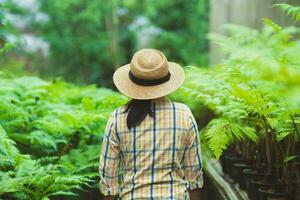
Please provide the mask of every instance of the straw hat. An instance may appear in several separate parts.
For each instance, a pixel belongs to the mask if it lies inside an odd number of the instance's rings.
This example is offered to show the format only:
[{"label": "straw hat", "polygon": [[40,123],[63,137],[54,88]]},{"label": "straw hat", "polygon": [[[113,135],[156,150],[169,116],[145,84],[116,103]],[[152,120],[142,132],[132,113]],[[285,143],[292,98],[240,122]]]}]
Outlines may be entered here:
[{"label": "straw hat", "polygon": [[116,70],[113,76],[113,80],[118,90],[127,96],[136,99],[153,99],[161,97],[166,95],[174,91],[181,86],[184,81],[184,72],[181,66],[176,63],[172,62],[168,62],[164,54],[156,49],[142,49],[134,54],[130,63],[130,64],[125,65]]}]

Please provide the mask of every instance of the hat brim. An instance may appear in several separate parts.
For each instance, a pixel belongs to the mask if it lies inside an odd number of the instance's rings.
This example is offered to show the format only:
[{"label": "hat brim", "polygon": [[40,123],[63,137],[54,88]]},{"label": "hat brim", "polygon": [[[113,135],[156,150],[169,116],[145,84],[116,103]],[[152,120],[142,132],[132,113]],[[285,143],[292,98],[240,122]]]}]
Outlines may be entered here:
[{"label": "hat brim", "polygon": [[171,93],[177,89],[183,84],[185,77],[184,71],[182,67],[176,63],[172,62],[168,62],[169,64],[169,71],[171,75],[170,80],[164,83],[158,85],[152,86],[142,86],[132,82],[128,75],[130,70],[130,64],[125,65],[116,70],[113,76],[113,81],[118,90],[125,95],[131,98],[136,99],[153,99],[161,97]]}]

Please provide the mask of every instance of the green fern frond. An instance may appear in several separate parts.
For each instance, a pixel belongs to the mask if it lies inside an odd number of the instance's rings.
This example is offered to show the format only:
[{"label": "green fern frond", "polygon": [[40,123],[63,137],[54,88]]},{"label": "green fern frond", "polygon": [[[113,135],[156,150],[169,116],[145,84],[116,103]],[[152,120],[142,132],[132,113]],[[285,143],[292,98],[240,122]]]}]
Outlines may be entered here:
[{"label": "green fern frond", "polygon": [[5,130],[4,129],[0,123],[0,154],[2,154],[6,156],[15,156],[18,152],[18,150],[15,145],[16,145],[15,141],[11,140],[7,135]]},{"label": "green fern frond", "polygon": [[43,165],[52,164],[50,163],[55,163],[58,159],[60,157],[56,156],[45,156],[36,160],[39,164]]},{"label": "green fern frond", "polygon": [[54,196],[58,195],[67,196],[75,196],[79,195],[75,193],[70,191],[57,191],[59,192],[54,192],[50,195],[48,196]]},{"label": "green fern frond", "polygon": [[88,179],[83,176],[75,175],[71,175],[73,176],[65,177],[57,177],[55,180],[55,184],[68,185],[77,185],[86,184],[92,180],[90,180]]},{"label": "green fern frond", "polygon": [[274,6],[278,7],[282,10],[288,15],[291,16],[294,20],[299,21],[300,19],[300,7],[297,7],[286,3],[282,3],[280,4],[275,4]]},{"label": "green fern frond", "polygon": [[265,25],[270,27],[275,31],[273,32],[277,32],[277,33],[281,31],[282,31],[282,27],[276,23],[272,20],[268,18],[263,18],[264,24]]},{"label": "green fern frond", "polygon": [[258,141],[258,137],[254,129],[250,127],[238,125],[224,119],[213,119],[209,124],[205,130],[203,131],[205,139],[207,139],[207,142],[209,147],[213,152],[217,159],[221,156],[222,152],[231,144],[235,142],[240,141],[247,139],[252,140],[250,141],[256,142]]},{"label": "green fern frond", "polygon": [[97,169],[101,142],[100,136],[104,131],[104,127],[109,113],[118,106],[125,103],[127,99],[108,89],[100,89],[94,86],[80,87],[60,81],[50,83],[35,77],[23,77],[14,79],[0,79],[0,94],[1,98],[0,103],[0,197],[11,197],[15,199],[33,200],[50,199],[50,196],[65,195],[77,195],[77,191],[85,187],[93,187],[98,175]]},{"label": "green fern frond", "polygon": [[21,119],[25,122],[26,121],[28,121],[28,117],[29,117],[27,113],[22,108],[17,106],[12,103],[14,102],[8,102],[7,100],[1,99],[0,102],[0,112],[1,110],[0,116],[0,120],[3,121],[12,121],[17,119]]},{"label": "green fern frond", "polygon": [[43,130],[46,132],[50,133],[51,135],[66,134],[70,134],[73,132],[68,127],[64,126],[64,125],[60,120],[53,118],[48,120],[46,119],[41,119],[34,121],[30,124],[30,126]]}]

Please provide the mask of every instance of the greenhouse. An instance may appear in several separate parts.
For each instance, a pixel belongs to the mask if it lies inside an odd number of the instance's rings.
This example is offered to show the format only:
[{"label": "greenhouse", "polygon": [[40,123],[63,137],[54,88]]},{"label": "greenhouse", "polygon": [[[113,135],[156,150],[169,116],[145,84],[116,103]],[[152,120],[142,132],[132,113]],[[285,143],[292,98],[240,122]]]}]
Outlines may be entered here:
[{"label": "greenhouse", "polygon": [[119,199],[264,200],[300,200],[300,0],[91,0],[0,0],[0,200],[106,200]]}]

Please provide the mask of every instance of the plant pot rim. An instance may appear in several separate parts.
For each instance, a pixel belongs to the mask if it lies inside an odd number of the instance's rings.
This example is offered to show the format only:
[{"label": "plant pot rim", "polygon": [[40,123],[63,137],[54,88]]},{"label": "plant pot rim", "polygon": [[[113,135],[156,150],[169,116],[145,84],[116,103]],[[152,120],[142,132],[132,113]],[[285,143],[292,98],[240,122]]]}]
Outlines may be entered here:
[{"label": "plant pot rim", "polygon": [[252,169],[256,166],[252,165],[251,165],[241,162],[242,163],[236,162],[238,163],[234,163],[234,166],[239,167],[245,167],[247,169]]},{"label": "plant pot rim", "polygon": [[270,186],[275,186],[276,184],[269,182],[264,181],[266,180],[251,180],[251,183],[259,185]]},{"label": "plant pot rim", "polygon": [[235,156],[224,155],[224,158],[229,160],[237,162],[235,161],[244,161],[245,159],[241,157]]},{"label": "plant pot rim", "polygon": [[245,173],[247,175],[264,175],[264,174],[257,171],[256,169],[252,168],[245,168],[247,169],[243,169],[243,173]]}]

